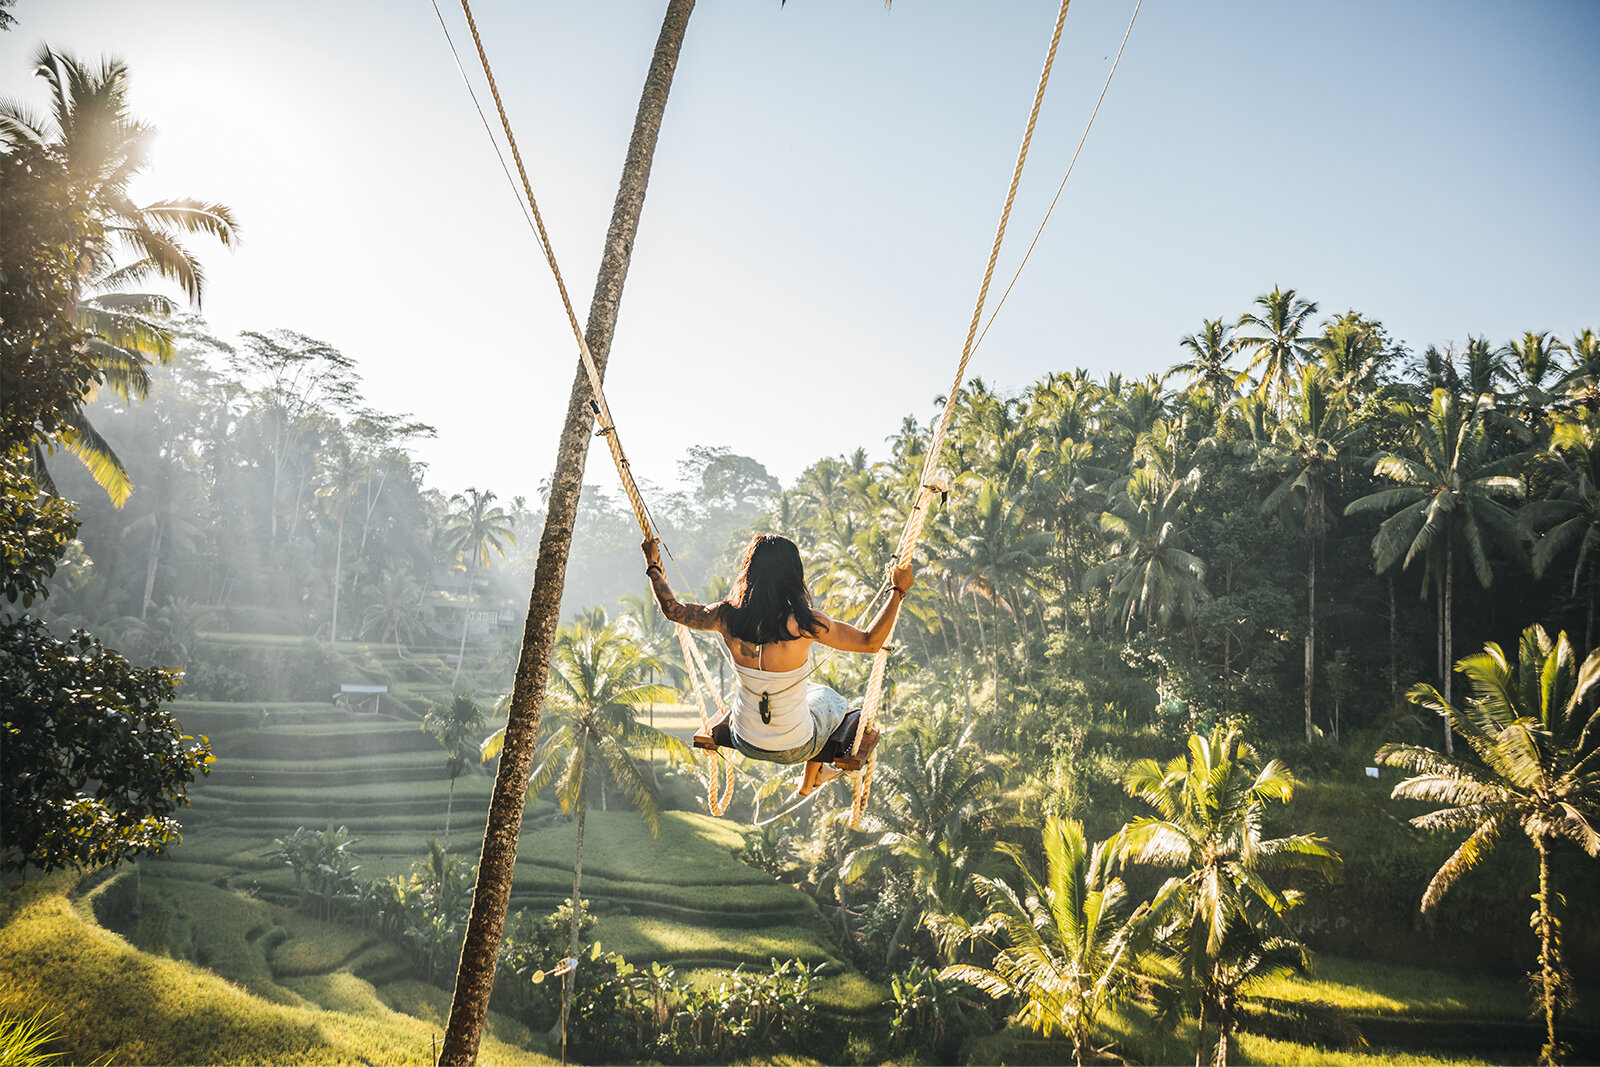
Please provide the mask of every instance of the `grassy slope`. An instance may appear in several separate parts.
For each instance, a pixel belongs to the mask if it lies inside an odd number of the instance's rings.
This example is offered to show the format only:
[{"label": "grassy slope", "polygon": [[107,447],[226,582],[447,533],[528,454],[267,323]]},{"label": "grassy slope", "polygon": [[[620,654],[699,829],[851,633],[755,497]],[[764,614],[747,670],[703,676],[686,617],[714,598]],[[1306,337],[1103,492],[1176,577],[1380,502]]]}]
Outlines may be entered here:
[{"label": "grassy slope", "polygon": [[[68,896],[76,878],[56,877],[9,895],[0,940],[0,1011],[60,1013],[59,1038],[52,1046],[69,1063],[111,1062],[146,1064],[215,1063],[333,1064],[338,1063],[430,1063],[433,1055],[430,1043],[441,1031],[438,1014],[441,991],[419,996],[408,984],[377,989],[342,963],[324,974],[284,979],[282,994],[268,997],[192,963],[139,951],[125,939],[100,927]],[[484,1044],[485,1061],[512,1064],[550,1063],[550,1059],[523,1050],[527,1032],[500,1019]],[[221,920],[210,936],[226,941],[250,923],[245,905]],[[333,933],[321,929],[310,941]]]}]

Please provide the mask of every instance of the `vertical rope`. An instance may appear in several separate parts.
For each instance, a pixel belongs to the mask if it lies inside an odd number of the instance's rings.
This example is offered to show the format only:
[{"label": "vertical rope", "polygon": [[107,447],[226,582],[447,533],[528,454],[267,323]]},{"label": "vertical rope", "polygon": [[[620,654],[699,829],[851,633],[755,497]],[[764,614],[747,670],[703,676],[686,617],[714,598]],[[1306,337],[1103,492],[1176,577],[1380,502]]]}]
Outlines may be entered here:
[{"label": "vertical rope", "polygon": [[605,437],[631,507],[645,538],[653,537],[651,520],[626,458],[603,391],[601,378],[576,315],[558,265],[499,90],[468,0],[462,0],[462,7],[518,173],[541,248],[553,275],[585,368],[592,395],[591,404],[601,427],[599,434]]},{"label": "vertical rope", "polygon": [[[940,490],[937,476],[938,466],[965,373],[971,359],[983,311],[1059,45],[1070,0],[1062,0],[1034,98],[955,376],[929,445],[916,496],[895,553],[886,570],[886,578],[897,561],[910,558],[920,540],[933,493]],[[851,750],[858,753],[867,732],[873,729],[881,699],[889,647],[894,628],[892,623],[884,645],[874,656],[860,722]],[[875,768],[875,750],[855,776],[855,790],[849,825],[856,828],[865,809]]]}]

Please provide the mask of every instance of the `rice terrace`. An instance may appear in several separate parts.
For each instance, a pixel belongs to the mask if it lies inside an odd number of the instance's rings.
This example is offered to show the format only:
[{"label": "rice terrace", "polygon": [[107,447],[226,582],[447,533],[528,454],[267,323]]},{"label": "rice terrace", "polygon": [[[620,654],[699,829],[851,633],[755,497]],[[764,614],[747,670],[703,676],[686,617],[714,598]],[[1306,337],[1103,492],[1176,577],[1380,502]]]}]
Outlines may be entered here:
[{"label": "rice terrace", "polygon": [[1167,0],[710,0],[241,3],[0,0],[0,1061],[9,1064],[1579,1064],[1600,1062],[1600,276],[1590,249],[1600,228],[1600,6],[1557,1],[1179,5]]}]

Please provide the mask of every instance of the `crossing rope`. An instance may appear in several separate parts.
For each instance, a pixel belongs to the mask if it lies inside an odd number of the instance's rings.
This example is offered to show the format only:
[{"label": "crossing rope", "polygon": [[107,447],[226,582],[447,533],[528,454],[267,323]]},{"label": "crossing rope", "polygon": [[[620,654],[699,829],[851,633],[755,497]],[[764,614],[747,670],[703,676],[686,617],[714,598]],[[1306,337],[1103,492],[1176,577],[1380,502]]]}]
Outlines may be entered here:
[{"label": "crossing rope", "polygon": [[[1071,0],[1062,0],[967,333],[947,399],[930,440],[915,498],[895,550],[885,568],[885,593],[896,562],[911,557],[920,542],[934,495],[949,491],[938,466],[967,368],[988,327],[980,336],[978,330],[1058,48]],[[605,438],[625,493],[645,539],[654,538],[654,524],[634,478],[604,394],[601,377],[574,310],[554,253],[479,31],[468,0],[460,0],[520,181],[520,201],[554,278],[586,372],[598,435]],[[727,711],[722,692],[710,682],[710,673],[687,627],[675,625],[689,670],[692,691],[704,730],[709,732],[709,707],[713,702],[720,715]],[[858,753],[867,733],[873,729],[882,700],[885,673],[894,626],[892,621],[883,646],[874,656],[860,720],[852,746],[852,756]],[[1077,150],[1033,240],[989,320],[991,326],[1038,240],[1093,125],[1142,3],[1137,0],[1128,28]],[[711,754],[705,777],[711,813],[721,815],[731,799],[735,770],[720,750]],[[856,773],[850,827],[857,827],[867,802],[876,761],[875,748]],[[436,1],[432,3],[485,128],[490,125],[467,76]],[[491,138],[509,181],[512,177],[490,128]],[[718,767],[726,776],[726,786],[719,786]]]}]

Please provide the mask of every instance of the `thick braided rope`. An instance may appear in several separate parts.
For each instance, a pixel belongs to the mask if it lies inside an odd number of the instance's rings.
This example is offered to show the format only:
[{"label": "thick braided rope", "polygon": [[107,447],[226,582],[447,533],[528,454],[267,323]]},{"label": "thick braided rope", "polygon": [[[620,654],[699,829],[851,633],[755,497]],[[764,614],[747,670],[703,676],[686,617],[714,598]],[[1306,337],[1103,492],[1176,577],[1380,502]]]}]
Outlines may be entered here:
[{"label": "thick braided rope", "polygon": [[[916,496],[894,556],[885,571],[888,580],[896,561],[910,558],[920,540],[933,494],[941,491],[937,473],[942,452],[967,368],[970,362],[983,311],[1059,45],[1070,0],[1062,0],[983,278],[954,380],[929,445]],[[882,696],[883,682],[893,629],[893,624],[883,646],[874,656],[861,717],[851,751],[858,751],[866,734],[873,728]],[[875,752],[855,775],[855,790],[849,825],[855,829],[864,813],[875,768]]]},{"label": "thick braided rope", "polygon": [[591,389],[593,409],[601,427],[599,433],[605,437],[628,499],[645,538],[653,537],[651,521],[623,450],[602,387],[602,380],[575,313],[544,224],[476,23],[468,0],[462,0],[462,7],[518,173],[542,250],[556,282],[561,300],[580,351]]},{"label": "thick braided rope", "polygon": [[[519,176],[537,238],[553,276],[585,368],[592,395],[591,406],[600,425],[599,434],[605,438],[626,495],[645,539],[654,537],[653,524],[626,457],[603,390],[602,380],[577,318],[555,256],[541,214],[469,2],[462,0],[462,7]],[[702,730],[710,731],[705,694],[709,690],[721,714],[727,712],[721,692],[710,681],[709,671],[687,628],[678,623],[676,629],[689,671],[694,700],[701,718]],[[708,807],[713,815],[722,815],[730,803],[735,783],[733,768],[718,751],[709,754],[705,780]],[[725,788],[719,788],[719,767],[726,775]]]},{"label": "thick braided rope", "polygon": [[[726,714],[727,709],[721,691],[710,682],[710,674],[697,645],[693,641],[687,627],[678,626],[677,631],[685,660],[688,664],[693,698],[701,717],[702,729],[709,733],[705,693],[710,691],[720,715]],[[735,782],[733,769],[719,750],[708,753],[706,773],[702,777],[707,789],[707,805],[712,815],[720,816],[725,812],[733,793]],[[725,787],[719,792],[719,767],[726,776]]]}]

